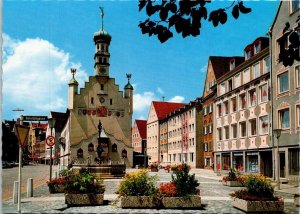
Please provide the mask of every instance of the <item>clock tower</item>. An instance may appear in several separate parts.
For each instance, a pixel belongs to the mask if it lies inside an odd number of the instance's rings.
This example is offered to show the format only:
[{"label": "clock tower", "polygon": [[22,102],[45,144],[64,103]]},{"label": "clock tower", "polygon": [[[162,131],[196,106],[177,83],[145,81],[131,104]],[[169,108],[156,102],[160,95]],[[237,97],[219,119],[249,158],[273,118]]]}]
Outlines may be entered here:
[{"label": "clock tower", "polygon": [[109,75],[109,65],[110,67],[109,60],[110,58],[109,47],[111,40],[111,35],[104,30],[104,23],[103,25],[104,17],[104,8],[100,6],[101,14],[101,29],[98,31],[94,33],[95,52],[94,59],[95,63],[94,64],[94,68],[95,76],[104,76],[108,77]]}]

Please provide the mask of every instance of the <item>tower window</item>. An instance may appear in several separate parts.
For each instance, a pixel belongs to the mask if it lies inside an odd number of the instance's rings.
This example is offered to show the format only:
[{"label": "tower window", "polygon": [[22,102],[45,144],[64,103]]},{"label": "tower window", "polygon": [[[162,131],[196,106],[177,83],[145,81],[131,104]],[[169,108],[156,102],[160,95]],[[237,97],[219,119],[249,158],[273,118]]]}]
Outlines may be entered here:
[{"label": "tower window", "polygon": [[104,91],[104,85],[102,84],[100,86],[102,91],[103,89]]},{"label": "tower window", "polygon": [[91,102],[92,106],[94,103],[94,99],[95,98],[91,97]]},{"label": "tower window", "polygon": [[104,46],[105,45],[101,44],[101,51],[104,51]]},{"label": "tower window", "polygon": [[110,105],[114,104],[113,103],[112,99],[110,99]]},{"label": "tower window", "polygon": [[107,64],[105,63],[107,63],[107,59],[105,58],[103,58],[103,63]]},{"label": "tower window", "polygon": [[99,50],[99,44],[97,44],[97,50]]}]

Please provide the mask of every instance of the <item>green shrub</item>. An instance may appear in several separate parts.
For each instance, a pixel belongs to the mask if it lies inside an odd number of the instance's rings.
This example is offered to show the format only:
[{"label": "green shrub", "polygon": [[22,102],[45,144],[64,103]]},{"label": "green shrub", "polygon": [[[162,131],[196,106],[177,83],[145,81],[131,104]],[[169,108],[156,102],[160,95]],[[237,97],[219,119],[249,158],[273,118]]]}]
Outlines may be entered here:
[{"label": "green shrub", "polygon": [[199,185],[198,181],[195,178],[195,174],[191,175],[189,175],[189,172],[190,168],[187,164],[183,164],[178,166],[177,170],[174,171],[174,174],[172,174],[172,180],[174,183],[176,187],[176,196],[186,196],[193,195],[197,194],[199,190],[197,190],[197,188]]},{"label": "green shrub", "polygon": [[248,192],[249,193],[253,195],[259,195],[265,197],[273,197],[274,191],[274,189],[271,184],[271,181],[266,178],[265,176],[261,175],[249,175],[247,179],[246,178],[245,186]]},{"label": "green shrub", "polygon": [[65,191],[68,193],[77,193],[81,194],[90,193],[103,194],[105,190],[104,186],[103,185],[103,180],[97,179],[87,170],[83,169],[77,174],[71,172],[70,171],[66,177],[66,184]]},{"label": "green shrub", "polygon": [[142,169],[135,172],[129,173],[127,173],[123,179],[121,181],[116,192],[117,193],[122,196],[152,196],[156,194],[157,192],[155,185],[156,179],[157,181],[157,176],[149,176],[148,171],[144,169]]}]

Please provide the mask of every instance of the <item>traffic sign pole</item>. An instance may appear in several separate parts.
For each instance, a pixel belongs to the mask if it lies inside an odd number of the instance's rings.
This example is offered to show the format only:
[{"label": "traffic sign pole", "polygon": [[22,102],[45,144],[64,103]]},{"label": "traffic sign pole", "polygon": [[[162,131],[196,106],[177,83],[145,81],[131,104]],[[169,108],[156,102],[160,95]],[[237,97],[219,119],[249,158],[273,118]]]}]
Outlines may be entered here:
[{"label": "traffic sign pole", "polygon": [[51,182],[52,178],[52,145],[50,148],[50,179],[49,179]]},{"label": "traffic sign pole", "polygon": [[52,178],[52,149],[54,144],[55,146],[55,137],[50,135],[50,137],[49,135],[46,139],[46,143],[50,148],[50,179],[49,179],[51,182]]},{"label": "traffic sign pole", "polygon": [[18,212],[21,213],[21,176],[22,178],[21,174],[22,160],[22,148],[23,147],[19,146],[19,181],[18,186],[19,184],[18,189]]}]

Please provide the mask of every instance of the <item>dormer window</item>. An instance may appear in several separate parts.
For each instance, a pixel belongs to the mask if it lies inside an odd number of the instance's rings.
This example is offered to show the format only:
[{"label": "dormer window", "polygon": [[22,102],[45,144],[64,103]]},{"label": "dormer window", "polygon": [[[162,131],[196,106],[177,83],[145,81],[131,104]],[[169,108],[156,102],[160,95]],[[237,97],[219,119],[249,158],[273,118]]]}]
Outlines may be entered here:
[{"label": "dormer window", "polygon": [[261,50],[261,43],[259,42],[254,45],[255,54],[259,53]]},{"label": "dormer window", "polygon": [[251,50],[246,50],[245,52],[245,56],[246,60],[250,59],[251,57]]},{"label": "dormer window", "polygon": [[230,62],[230,70],[233,70],[235,67],[235,60],[233,58]]}]

